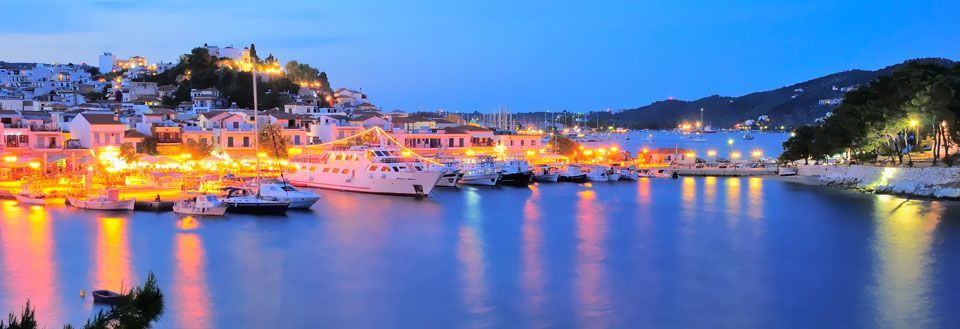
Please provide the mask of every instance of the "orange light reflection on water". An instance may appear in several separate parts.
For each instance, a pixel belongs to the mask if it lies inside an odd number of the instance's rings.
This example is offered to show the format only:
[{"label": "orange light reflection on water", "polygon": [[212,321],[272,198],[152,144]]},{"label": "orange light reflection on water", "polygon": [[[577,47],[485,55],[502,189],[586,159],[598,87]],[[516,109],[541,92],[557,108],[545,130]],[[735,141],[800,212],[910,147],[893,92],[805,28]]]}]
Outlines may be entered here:
[{"label": "orange light reflection on water", "polygon": [[3,201],[2,206],[2,218],[0,218],[0,252],[2,252],[3,268],[0,278],[2,278],[2,288],[8,299],[0,301],[3,312],[21,309],[26,301],[29,300],[42,326],[52,327],[61,325],[61,302],[58,294],[59,288],[53,242],[52,220],[47,212],[42,208],[28,208],[18,205],[12,201]]},{"label": "orange light reflection on water", "polygon": [[173,299],[172,305],[175,322],[182,328],[212,328],[209,311],[212,307],[207,285],[205,257],[205,253],[200,236],[192,233],[177,233],[175,237],[175,269]]},{"label": "orange light reflection on water", "polygon": [[101,217],[96,219],[97,229],[95,244],[95,272],[93,276],[95,280],[91,286],[91,290],[102,289],[107,289],[119,292],[127,290],[139,283],[132,274],[127,225],[127,219],[118,217]]},{"label": "orange light reflection on water", "polygon": [[596,193],[591,190],[579,191],[576,214],[576,234],[578,242],[576,249],[575,270],[575,298],[579,305],[578,314],[582,327],[597,328],[605,328],[610,326],[609,318],[610,300],[604,263],[606,252],[604,245],[604,241],[606,230],[606,219],[601,206],[598,202]]}]

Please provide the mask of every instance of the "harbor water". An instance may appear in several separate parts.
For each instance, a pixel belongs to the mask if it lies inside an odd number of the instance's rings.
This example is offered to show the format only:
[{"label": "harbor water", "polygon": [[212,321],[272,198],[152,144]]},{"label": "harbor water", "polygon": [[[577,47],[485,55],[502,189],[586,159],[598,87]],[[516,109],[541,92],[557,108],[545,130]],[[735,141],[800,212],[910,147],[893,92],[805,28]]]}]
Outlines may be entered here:
[{"label": "harbor water", "polygon": [[119,289],[141,283],[149,272],[155,273],[166,297],[167,310],[157,328],[643,328],[802,328],[819,327],[940,328],[960,326],[960,317],[951,307],[960,304],[960,208],[957,202],[913,200],[798,185],[771,178],[685,178],[590,184],[539,184],[526,188],[464,188],[439,190],[426,200],[322,191],[323,199],[309,211],[291,212],[285,217],[238,215],[190,220],[171,213],[85,211],[67,207],[25,207],[3,200],[0,226],[0,310],[17,310],[29,299],[44,327],[56,328],[67,322],[79,326],[98,309],[80,290]]}]

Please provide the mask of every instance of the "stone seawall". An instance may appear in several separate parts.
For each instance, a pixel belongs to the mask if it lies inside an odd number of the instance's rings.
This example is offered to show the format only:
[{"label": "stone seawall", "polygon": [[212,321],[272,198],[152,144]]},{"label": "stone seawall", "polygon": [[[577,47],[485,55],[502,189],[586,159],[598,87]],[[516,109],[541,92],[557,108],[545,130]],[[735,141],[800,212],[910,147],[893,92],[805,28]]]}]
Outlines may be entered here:
[{"label": "stone seawall", "polygon": [[826,185],[837,185],[854,188],[870,192],[908,195],[926,197],[960,199],[960,167],[941,167],[919,168],[861,166],[835,166],[809,165],[798,167],[798,175],[814,177],[819,183]]}]

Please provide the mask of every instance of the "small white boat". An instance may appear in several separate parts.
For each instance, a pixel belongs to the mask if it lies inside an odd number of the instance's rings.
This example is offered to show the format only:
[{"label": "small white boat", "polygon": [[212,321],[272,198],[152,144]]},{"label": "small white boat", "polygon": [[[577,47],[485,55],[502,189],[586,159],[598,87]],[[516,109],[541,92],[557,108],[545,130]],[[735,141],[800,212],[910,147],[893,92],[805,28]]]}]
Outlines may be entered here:
[{"label": "small white boat", "polygon": [[100,194],[94,197],[89,197],[85,198],[68,196],[67,199],[72,206],[83,209],[102,210],[133,210],[135,205],[135,200],[134,198],[123,200],[119,198],[119,189],[104,189]]},{"label": "small white boat", "polygon": [[662,169],[658,169],[652,171],[654,177],[659,178],[678,178],[678,175],[674,172],[670,170]]},{"label": "small white boat", "polygon": [[637,175],[638,179],[641,178],[651,178],[655,177],[654,173],[651,170],[647,169],[642,169],[637,171]]},{"label": "small white boat", "polygon": [[754,138],[755,137],[748,133],[746,135],[745,133],[742,137],[743,140],[753,140]]},{"label": "small white boat", "polygon": [[563,182],[575,182],[580,183],[588,181],[587,175],[579,166],[573,165],[568,165],[559,172],[558,173],[558,181]]},{"label": "small white boat", "polygon": [[609,181],[609,176],[607,175],[607,171],[597,167],[593,167],[588,169],[590,170],[586,174],[588,180],[594,182],[605,182]]},{"label": "small white boat", "polygon": [[176,202],[173,207],[173,212],[180,214],[194,215],[215,216],[223,216],[227,209],[227,204],[220,201],[217,196],[208,194],[200,194],[193,199],[189,199]]},{"label": "small white boat", "polygon": [[471,185],[494,186],[499,182],[501,175],[493,162],[485,161],[479,163],[467,164],[463,164],[461,171],[464,173],[459,182],[461,184]]},{"label": "small white boat", "polygon": [[436,186],[445,187],[456,187],[457,183],[463,178],[463,174],[455,165],[456,164],[452,164],[439,165],[433,164],[429,166],[429,171],[435,171],[443,173],[440,179],[436,184]]},{"label": "small white boat", "polygon": [[617,181],[621,179],[621,175],[619,171],[612,169],[607,172],[608,180],[609,181],[613,182]]},{"label": "small white boat", "polygon": [[262,183],[260,186],[260,196],[264,198],[278,201],[289,202],[289,209],[308,209],[321,198],[318,194],[308,191],[299,190],[289,184],[279,183]]},{"label": "small white boat", "polygon": [[462,177],[459,182],[460,184],[473,185],[493,186],[496,185],[500,178],[500,173],[465,173]]},{"label": "small white boat", "polygon": [[558,182],[560,175],[557,168],[548,166],[541,166],[534,169],[534,181],[543,182]]},{"label": "small white boat", "polygon": [[55,193],[45,193],[41,191],[31,191],[30,184],[24,186],[23,190],[13,196],[20,204],[39,205],[64,205],[66,201],[66,198]]}]

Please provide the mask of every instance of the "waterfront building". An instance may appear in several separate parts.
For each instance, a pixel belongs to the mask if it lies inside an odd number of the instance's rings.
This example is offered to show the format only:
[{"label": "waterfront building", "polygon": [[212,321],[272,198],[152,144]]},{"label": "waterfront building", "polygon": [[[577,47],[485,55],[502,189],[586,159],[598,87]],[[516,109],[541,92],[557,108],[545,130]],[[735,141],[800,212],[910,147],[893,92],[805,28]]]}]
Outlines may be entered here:
[{"label": "waterfront building", "polygon": [[124,134],[125,129],[124,125],[120,122],[116,114],[108,112],[83,112],[70,121],[69,125],[69,129],[71,137],[78,140],[81,147],[86,148],[97,148],[107,146],[114,146],[119,147],[121,144],[121,139]]}]

